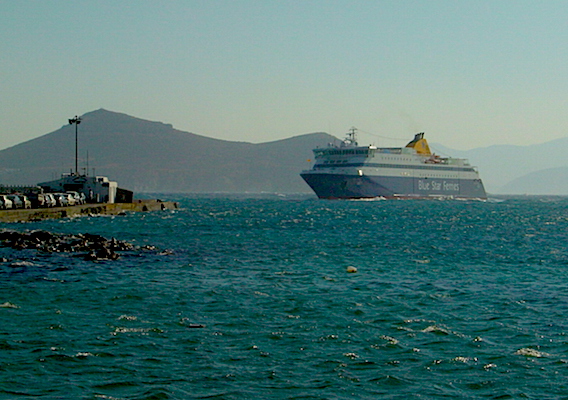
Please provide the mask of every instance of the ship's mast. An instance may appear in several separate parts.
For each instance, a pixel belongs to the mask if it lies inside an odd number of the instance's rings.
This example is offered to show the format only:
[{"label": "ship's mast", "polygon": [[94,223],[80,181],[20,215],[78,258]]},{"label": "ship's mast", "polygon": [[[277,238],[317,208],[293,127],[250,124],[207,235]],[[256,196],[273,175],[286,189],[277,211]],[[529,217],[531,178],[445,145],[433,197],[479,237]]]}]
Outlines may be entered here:
[{"label": "ship's mast", "polygon": [[357,146],[356,136],[357,128],[353,127],[352,127],[347,134],[347,141],[351,144],[355,146]]}]

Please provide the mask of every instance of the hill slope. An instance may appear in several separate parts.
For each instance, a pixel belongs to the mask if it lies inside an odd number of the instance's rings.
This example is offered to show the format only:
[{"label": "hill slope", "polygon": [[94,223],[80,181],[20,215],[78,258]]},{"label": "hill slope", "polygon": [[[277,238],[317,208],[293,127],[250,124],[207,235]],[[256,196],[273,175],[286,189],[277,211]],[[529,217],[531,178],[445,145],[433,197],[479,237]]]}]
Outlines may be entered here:
[{"label": "hill slope", "polygon": [[562,175],[559,170],[568,166],[566,155],[568,151],[568,138],[563,138],[531,146],[499,145],[463,151],[449,149],[435,143],[432,147],[438,151],[456,157],[468,158],[472,164],[478,167],[486,188],[490,193],[517,194],[568,194],[568,189],[562,180],[557,179]]},{"label": "hill slope", "polygon": [[568,167],[559,167],[540,170],[533,172],[511,181],[500,188],[499,193],[504,194],[517,194],[540,195],[568,195]]},{"label": "hill slope", "polygon": [[[312,192],[299,175],[300,171],[308,167],[307,159],[312,158],[311,148],[324,146],[335,138],[325,133],[307,134],[279,141],[259,144],[219,140],[173,129],[172,125],[144,120],[101,109],[83,115],[79,130],[79,164],[80,172],[84,171],[88,154],[89,167],[94,168],[97,175],[105,175],[119,182],[119,186],[139,192]],[[75,126],[67,125],[58,130],[40,137],[0,151],[0,184],[32,184],[58,178],[62,172],[68,172],[75,166]]]}]

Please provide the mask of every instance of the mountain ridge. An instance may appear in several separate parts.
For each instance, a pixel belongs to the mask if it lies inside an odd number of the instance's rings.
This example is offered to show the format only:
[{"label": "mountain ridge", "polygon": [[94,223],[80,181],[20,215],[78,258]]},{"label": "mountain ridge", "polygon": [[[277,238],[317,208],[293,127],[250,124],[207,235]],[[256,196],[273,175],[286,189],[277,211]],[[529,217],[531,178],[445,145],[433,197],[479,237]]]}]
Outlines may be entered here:
[{"label": "mountain ridge", "polygon": [[[302,134],[270,142],[258,143],[217,139],[176,129],[170,124],[142,119],[101,108],[84,114],[79,128],[79,157],[80,173],[87,172],[91,175],[105,175],[118,182],[123,187],[139,192],[203,193],[212,192],[252,192],[313,193],[299,175],[301,171],[311,167],[312,149],[339,140],[334,136],[321,132]],[[430,146],[437,152],[454,157],[468,158],[479,170],[487,191],[494,194],[545,194],[568,195],[568,162],[564,160],[568,150],[568,137],[529,146],[509,145],[497,145],[467,150],[455,150],[434,142]],[[7,185],[32,184],[59,178],[62,173],[71,171],[75,164],[75,126],[64,125],[57,130],[0,151],[0,183]]]},{"label": "mountain ridge", "polygon": [[[89,166],[96,166],[96,175],[107,175],[124,187],[141,192],[199,192],[228,191],[311,192],[299,175],[300,171],[308,167],[306,160],[311,157],[311,148],[323,146],[336,138],[324,133],[310,133],[276,141],[257,144],[221,140],[175,129],[169,124],[145,120],[106,110],[100,109],[83,115],[79,130],[79,151],[80,165],[85,168],[87,148]],[[0,151],[0,182],[7,184],[31,184],[57,178],[63,172],[69,172],[74,163],[74,126],[64,125],[58,130]]]}]

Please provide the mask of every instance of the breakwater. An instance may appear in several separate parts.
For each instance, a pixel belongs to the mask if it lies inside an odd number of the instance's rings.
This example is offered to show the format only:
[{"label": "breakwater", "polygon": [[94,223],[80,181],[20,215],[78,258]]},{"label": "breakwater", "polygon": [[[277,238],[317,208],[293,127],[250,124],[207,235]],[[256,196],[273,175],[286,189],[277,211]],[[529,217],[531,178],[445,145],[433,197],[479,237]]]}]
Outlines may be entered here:
[{"label": "breakwater", "polygon": [[179,203],[175,202],[156,200],[136,200],[131,203],[112,203],[90,204],[62,207],[27,209],[22,209],[0,210],[0,222],[23,222],[72,217],[84,215],[117,215],[126,212],[139,212],[177,209]]}]

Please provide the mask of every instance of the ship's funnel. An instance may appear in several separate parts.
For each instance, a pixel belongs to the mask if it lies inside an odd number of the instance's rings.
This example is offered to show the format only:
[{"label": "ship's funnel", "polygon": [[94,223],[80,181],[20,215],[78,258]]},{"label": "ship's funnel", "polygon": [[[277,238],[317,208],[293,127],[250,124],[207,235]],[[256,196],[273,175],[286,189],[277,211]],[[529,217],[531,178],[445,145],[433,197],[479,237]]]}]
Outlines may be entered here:
[{"label": "ship's funnel", "polygon": [[424,132],[420,133],[417,133],[414,139],[406,145],[406,147],[413,148],[416,150],[417,154],[430,155],[432,154],[429,147],[427,142],[424,138]]}]

